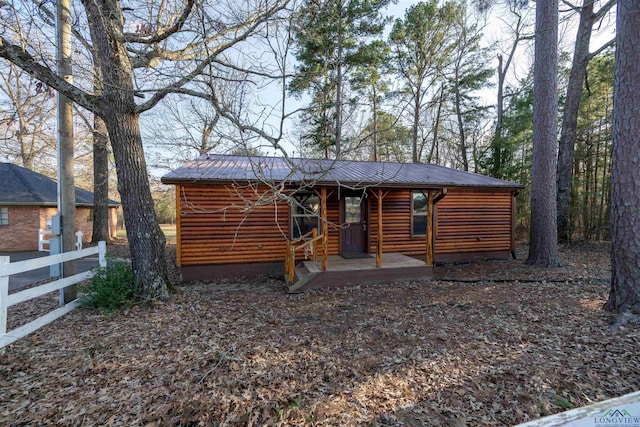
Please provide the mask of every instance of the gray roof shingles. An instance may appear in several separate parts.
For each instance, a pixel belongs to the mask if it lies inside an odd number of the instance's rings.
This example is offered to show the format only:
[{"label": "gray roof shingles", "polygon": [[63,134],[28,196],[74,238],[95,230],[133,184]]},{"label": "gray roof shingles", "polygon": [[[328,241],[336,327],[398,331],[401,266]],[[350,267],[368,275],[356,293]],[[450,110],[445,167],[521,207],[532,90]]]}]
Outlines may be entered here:
[{"label": "gray roof shingles", "polygon": [[254,157],[205,154],[162,177],[162,182],[166,184],[242,182],[285,182],[292,185],[309,184],[355,187],[371,186],[416,188],[433,187],[479,187],[513,189],[519,189],[524,186],[517,183],[431,164],[425,164],[309,159],[292,158],[290,164],[282,157]]},{"label": "gray roof shingles", "polygon": [[[10,163],[0,163],[0,204],[9,205],[24,205],[55,206],[57,203],[57,182],[49,177]],[[76,199],[76,205],[81,206],[93,206],[94,202],[94,198],[93,193],[76,187],[75,195]],[[119,203],[109,199],[109,206],[118,206]]]}]

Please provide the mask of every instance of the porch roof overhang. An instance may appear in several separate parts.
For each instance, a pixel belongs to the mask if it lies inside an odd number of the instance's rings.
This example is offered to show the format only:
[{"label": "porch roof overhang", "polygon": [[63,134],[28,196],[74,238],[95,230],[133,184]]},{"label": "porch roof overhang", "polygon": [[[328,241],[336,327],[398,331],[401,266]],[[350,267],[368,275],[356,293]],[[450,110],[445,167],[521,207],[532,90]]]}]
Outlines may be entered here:
[{"label": "porch roof overhang", "polygon": [[162,177],[162,182],[166,184],[226,184],[259,183],[311,188],[315,186],[340,187],[359,189],[370,187],[417,189],[438,189],[450,187],[474,187],[516,190],[524,188],[521,184],[431,164],[354,161],[345,160],[303,159],[296,158],[232,156],[205,154]]}]

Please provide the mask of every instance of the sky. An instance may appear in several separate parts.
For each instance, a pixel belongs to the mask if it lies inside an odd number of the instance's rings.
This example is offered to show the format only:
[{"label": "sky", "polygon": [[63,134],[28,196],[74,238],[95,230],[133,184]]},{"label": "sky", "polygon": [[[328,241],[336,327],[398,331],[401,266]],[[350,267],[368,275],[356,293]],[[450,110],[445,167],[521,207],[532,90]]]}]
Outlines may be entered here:
[{"label": "sky", "polygon": [[[487,46],[505,39],[505,24],[501,20],[499,14],[499,8],[495,8],[488,18],[484,34],[483,45]],[[392,18],[384,33],[383,37],[387,38],[394,20],[403,18],[408,8],[418,3],[416,0],[401,0],[390,4],[386,10],[386,14]],[[514,81],[517,76],[521,76],[527,72],[530,67],[530,61],[526,53],[526,48],[522,46],[519,50],[518,58],[514,62],[510,75],[509,80]],[[485,105],[491,105],[495,103],[496,92],[494,88],[488,88],[479,93],[479,95]],[[287,102],[290,109],[294,109],[304,107],[308,101],[308,97],[303,97],[300,102],[290,97]],[[295,139],[297,123],[293,120],[286,121],[286,133],[291,139]],[[283,144],[289,155],[299,155],[294,145],[286,141]],[[277,150],[267,147],[262,147],[263,153],[269,155],[280,155]],[[278,100],[278,93],[274,90],[272,95],[268,92],[264,97],[273,97]],[[494,65],[497,67],[497,58]]]},{"label": "sky", "polygon": [[[484,46],[499,46],[501,41],[507,41],[510,37],[507,18],[503,18],[504,10],[496,6],[488,17],[482,42]],[[509,74],[507,78],[507,83],[515,84],[518,78],[524,77],[530,69],[532,60],[532,44],[523,44],[518,50]],[[599,31],[595,33],[592,39],[592,50],[596,49],[615,35],[613,28],[614,20],[612,16],[605,19]],[[563,22],[561,26],[560,37],[561,50],[570,50],[575,40],[576,19],[574,13],[574,19]],[[289,155],[299,156],[300,154],[295,146],[287,141],[297,139],[297,119],[293,118],[285,121],[285,137],[282,144]],[[387,14],[395,19],[404,17],[405,11],[411,6],[419,2],[413,0],[400,0],[388,6]],[[260,93],[260,99],[264,102],[271,99],[280,100],[280,88],[276,85],[272,85]],[[484,105],[495,105],[496,89],[494,87],[485,89],[479,94]],[[305,106],[308,102],[308,97],[297,100],[289,96],[286,101],[289,111]],[[272,155],[281,155],[274,149],[262,145],[261,150],[263,154]],[[278,117],[267,122],[273,126],[278,126]],[[157,171],[153,170],[153,175],[162,175],[166,170]],[[492,65],[497,68],[497,59],[494,55]],[[390,24],[384,36],[386,38],[390,29]],[[499,47],[494,47],[497,56]],[[533,23],[533,9],[530,17]]]}]

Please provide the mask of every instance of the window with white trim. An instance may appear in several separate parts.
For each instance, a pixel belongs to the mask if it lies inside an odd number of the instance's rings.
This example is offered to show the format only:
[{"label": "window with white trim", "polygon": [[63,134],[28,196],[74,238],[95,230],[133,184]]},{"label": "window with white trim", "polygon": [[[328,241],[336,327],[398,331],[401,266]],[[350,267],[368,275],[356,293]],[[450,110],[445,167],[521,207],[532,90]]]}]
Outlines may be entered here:
[{"label": "window with white trim", "polygon": [[9,218],[8,211],[8,207],[0,207],[0,226],[4,226],[9,225]]}]

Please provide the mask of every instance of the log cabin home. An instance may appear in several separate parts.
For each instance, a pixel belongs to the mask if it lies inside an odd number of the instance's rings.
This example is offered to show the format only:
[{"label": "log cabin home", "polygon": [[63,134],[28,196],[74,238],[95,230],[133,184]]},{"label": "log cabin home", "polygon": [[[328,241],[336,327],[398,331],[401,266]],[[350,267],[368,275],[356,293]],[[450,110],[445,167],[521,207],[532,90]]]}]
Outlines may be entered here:
[{"label": "log cabin home", "polygon": [[316,287],[387,281],[431,278],[434,263],[511,257],[514,253],[515,195],[522,188],[520,184],[431,164],[409,164],[360,161],[238,156],[206,154],[163,176],[162,183],[176,185],[177,235],[177,262],[185,280],[211,280],[221,277],[284,273],[291,292]]}]

